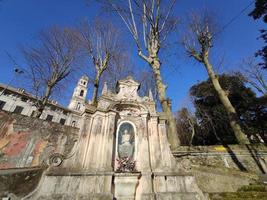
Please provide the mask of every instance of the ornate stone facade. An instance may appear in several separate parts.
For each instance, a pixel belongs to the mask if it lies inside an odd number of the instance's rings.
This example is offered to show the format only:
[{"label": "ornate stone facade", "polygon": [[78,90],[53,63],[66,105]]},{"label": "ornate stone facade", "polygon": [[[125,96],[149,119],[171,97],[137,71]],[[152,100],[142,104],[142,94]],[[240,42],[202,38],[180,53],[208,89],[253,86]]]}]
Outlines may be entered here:
[{"label": "ornate stone facade", "polygon": [[[163,114],[156,111],[155,103],[150,92],[148,97],[139,97],[138,92],[139,84],[129,77],[118,82],[116,94],[109,90],[105,83],[96,107],[85,101],[87,79],[83,76],[78,82],[69,105],[71,109],[66,109],[54,104],[48,105],[70,112],[69,118],[64,125],[59,124],[55,117],[52,121],[38,119],[24,116],[27,110],[23,109],[22,115],[0,111],[0,198],[43,200],[58,199],[70,199],[137,200],[202,200],[221,192],[236,192],[241,186],[265,180],[263,175],[260,179],[256,173],[261,173],[266,170],[266,146],[255,144],[243,146],[237,145],[202,147],[178,147],[175,152],[170,152],[166,129],[166,118]],[[12,96],[3,95],[6,99],[16,96],[17,100],[26,97],[33,101],[35,100],[29,95],[13,90],[4,88]],[[78,128],[69,127],[74,116],[77,123]],[[1,108],[7,108],[11,105],[9,101]],[[21,100],[20,104],[24,103],[30,106],[30,101],[25,102]]]},{"label": "ornate stone facade", "polygon": [[[184,172],[177,164],[170,150],[166,130],[166,119],[163,115],[159,115],[156,111],[155,103],[151,97],[140,97],[138,94],[139,83],[135,82],[130,76],[118,82],[118,93],[110,92],[105,85],[102,94],[99,99],[97,108],[89,104],[85,105],[85,110],[82,116],[82,124],[78,141],[73,149],[73,153],[61,165],[56,167],[50,166],[43,176],[36,190],[32,193],[28,195],[25,199],[50,199],[53,197],[60,199],[128,199],[142,200],[167,199],[173,200],[180,199],[205,199],[204,195],[197,185],[194,176]],[[126,159],[126,170],[117,170],[121,164],[120,159]],[[135,166],[127,168],[127,164]]]}]

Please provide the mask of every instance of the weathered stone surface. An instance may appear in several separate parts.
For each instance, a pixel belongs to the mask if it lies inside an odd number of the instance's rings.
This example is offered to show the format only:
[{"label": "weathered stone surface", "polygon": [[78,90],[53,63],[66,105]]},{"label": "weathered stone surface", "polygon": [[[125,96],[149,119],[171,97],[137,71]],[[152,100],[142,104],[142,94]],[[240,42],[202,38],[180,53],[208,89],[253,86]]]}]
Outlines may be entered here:
[{"label": "weathered stone surface", "polygon": [[70,198],[75,196],[80,197],[89,197],[93,199],[97,197],[101,199],[103,197],[110,196],[110,197],[114,195],[111,193],[112,175],[104,175],[94,174],[96,175],[91,174],[87,176],[86,174],[80,175],[77,174],[73,175],[68,175],[67,174],[58,176],[54,174],[51,174],[43,177],[39,184],[39,185],[35,191],[24,198],[28,200],[29,199],[34,200],[40,198],[48,198],[53,196],[58,196],[59,199],[76,199],[74,198]]},{"label": "weathered stone surface", "polygon": [[12,200],[16,198],[16,197],[20,199],[20,198],[33,191],[36,187],[37,186],[42,174],[44,169],[40,168],[32,168],[30,169],[12,169],[0,170],[0,199],[5,197],[12,196]]},{"label": "weathered stone surface", "polygon": [[225,146],[219,145],[210,146],[180,147],[176,149],[173,153],[176,158],[177,162],[180,163],[186,162],[188,166],[207,166],[219,168],[227,168],[241,171],[245,171],[257,173],[267,173],[267,147],[263,144],[255,144],[251,145],[229,145]]},{"label": "weathered stone surface", "polygon": [[133,200],[135,199],[136,189],[138,185],[138,180],[140,177],[140,173],[118,173],[120,174],[115,174],[114,179],[115,193],[114,195],[117,200]]},{"label": "weathered stone surface", "polygon": [[243,186],[240,188],[239,188],[237,192],[231,192],[217,193],[213,193],[209,194],[210,199],[213,200],[265,200],[267,196],[267,187],[266,185],[258,184],[251,184],[253,185]]},{"label": "weathered stone surface", "polygon": [[246,173],[229,169],[224,169],[208,167],[193,167],[192,171],[199,187],[205,193],[228,192],[233,192],[237,191],[238,188],[244,185],[249,185],[250,183],[254,183],[258,181],[258,175],[251,173]]},{"label": "weathered stone surface", "polygon": [[165,199],[170,200],[201,200],[201,199],[197,193],[159,193],[161,194],[156,194],[156,198],[159,200],[167,200]]},{"label": "weathered stone surface", "polygon": [[47,165],[48,160],[50,155],[57,153],[61,154],[65,157],[68,157],[72,150],[77,139],[78,129],[71,127],[65,126],[55,123],[45,121],[21,115],[12,114],[0,111],[0,169],[30,167],[45,165]]},{"label": "weathered stone surface", "polygon": [[51,195],[46,195],[38,197],[36,200],[69,200],[113,200],[113,195],[95,194],[89,194],[85,195],[75,194],[70,195],[68,194],[53,194]]}]

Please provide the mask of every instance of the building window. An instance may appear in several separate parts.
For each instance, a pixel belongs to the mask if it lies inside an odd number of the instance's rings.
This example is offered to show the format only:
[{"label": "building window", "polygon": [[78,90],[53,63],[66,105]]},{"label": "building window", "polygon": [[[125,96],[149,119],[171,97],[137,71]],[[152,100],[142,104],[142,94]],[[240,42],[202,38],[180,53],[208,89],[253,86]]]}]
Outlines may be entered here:
[{"label": "building window", "polygon": [[12,112],[19,114],[21,114],[24,108],[20,106],[16,106],[15,110]]},{"label": "building window", "polygon": [[52,121],[53,117],[52,115],[47,115],[46,120],[48,121]]},{"label": "building window", "polygon": [[80,110],[81,108],[81,104],[82,103],[78,102],[76,108],[76,110]]},{"label": "building window", "polygon": [[4,90],[4,95],[8,96],[11,95],[11,92],[6,90],[5,92]]},{"label": "building window", "polygon": [[62,118],[60,120],[60,124],[64,125],[66,120]]},{"label": "building window", "polygon": [[82,79],[80,83],[83,85],[86,85],[86,81],[82,81]]},{"label": "building window", "polygon": [[23,98],[22,96],[21,101],[26,102],[28,101],[28,98],[24,97]]},{"label": "building window", "polygon": [[76,126],[76,121],[72,121],[71,126],[74,127]]},{"label": "building window", "polygon": [[0,110],[2,110],[6,103],[6,102],[0,100]]},{"label": "building window", "polygon": [[32,111],[31,116],[32,117],[34,117],[36,113],[36,111]]},{"label": "building window", "polygon": [[51,106],[50,108],[52,111],[56,111],[56,107],[55,106]]},{"label": "building window", "polygon": [[66,115],[69,113],[65,110],[63,110],[63,114]]},{"label": "building window", "polygon": [[80,92],[80,96],[83,97],[84,93],[84,90],[81,90]]}]

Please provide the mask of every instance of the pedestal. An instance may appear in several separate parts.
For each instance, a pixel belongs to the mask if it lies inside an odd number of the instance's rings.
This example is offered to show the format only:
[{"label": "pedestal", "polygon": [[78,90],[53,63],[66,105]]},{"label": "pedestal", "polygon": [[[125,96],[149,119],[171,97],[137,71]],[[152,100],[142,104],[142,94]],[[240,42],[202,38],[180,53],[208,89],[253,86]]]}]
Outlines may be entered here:
[{"label": "pedestal", "polygon": [[114,181],[115,185],[115,198],[118,200],[134,200],[135,198],[136,189],[138,185],[138,181],[141,175],[141,173],[137,172],[139,173],[115,173],[114,177],[115,177]]}]

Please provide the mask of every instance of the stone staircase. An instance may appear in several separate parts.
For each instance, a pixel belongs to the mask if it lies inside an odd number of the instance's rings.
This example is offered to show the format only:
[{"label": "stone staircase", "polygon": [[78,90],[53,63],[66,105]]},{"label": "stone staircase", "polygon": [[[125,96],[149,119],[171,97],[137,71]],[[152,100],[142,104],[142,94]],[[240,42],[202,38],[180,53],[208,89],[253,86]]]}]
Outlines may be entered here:
[{"label": "stone staircase", "polygon": [[214,193],[210,194],[209,193],[210,200],[266,200],[267,198],[267,184],[259,183],[255,184],[250,184],[252,185],[243,186],[236,192]]}]

